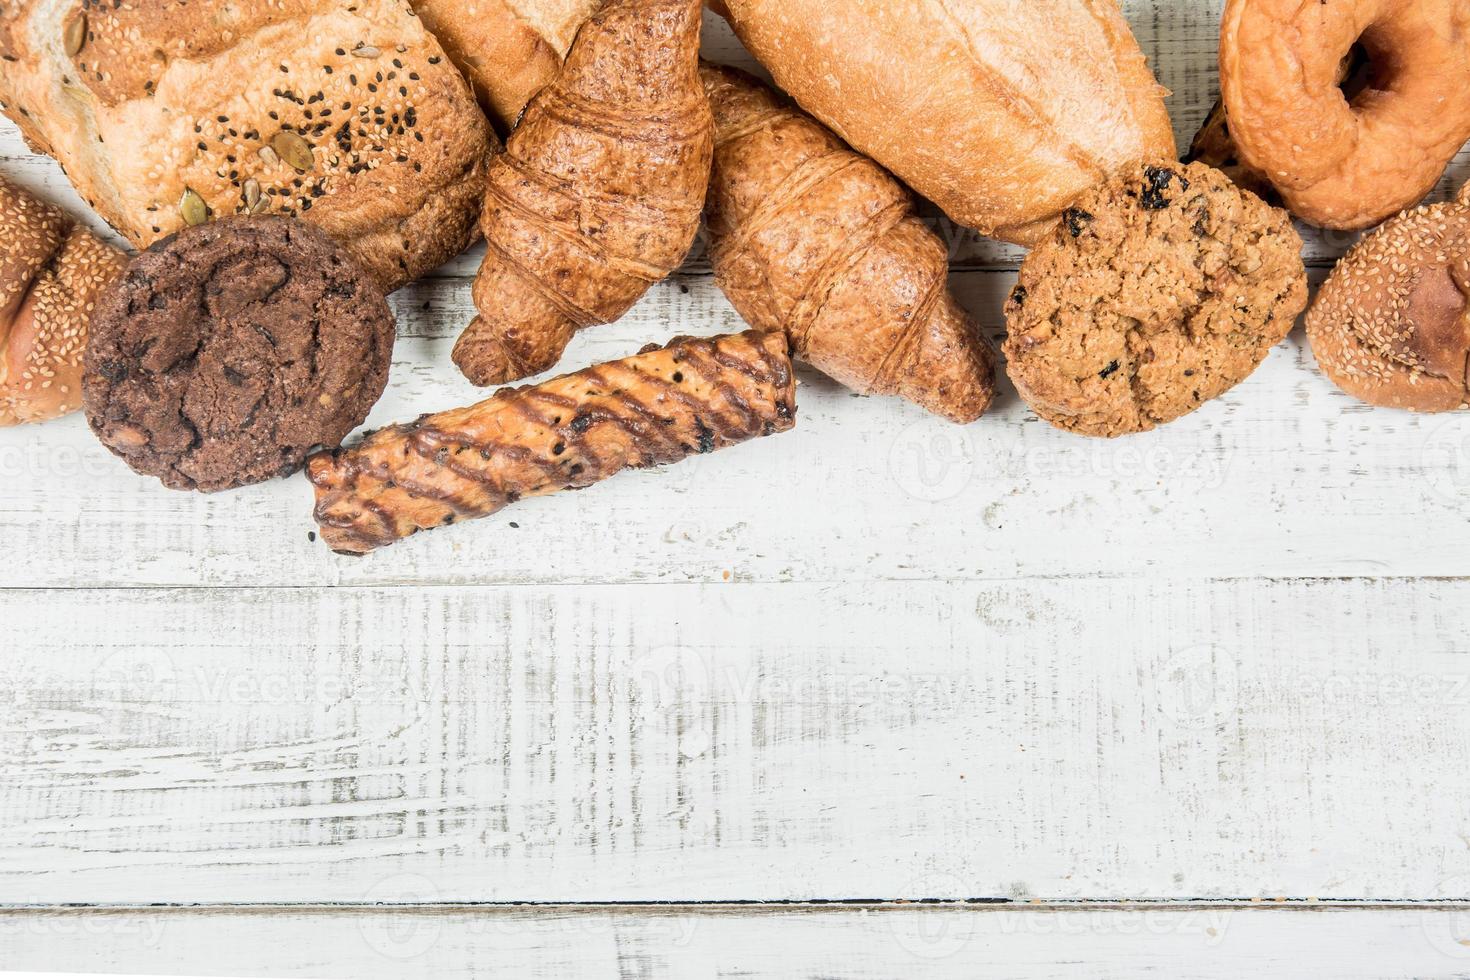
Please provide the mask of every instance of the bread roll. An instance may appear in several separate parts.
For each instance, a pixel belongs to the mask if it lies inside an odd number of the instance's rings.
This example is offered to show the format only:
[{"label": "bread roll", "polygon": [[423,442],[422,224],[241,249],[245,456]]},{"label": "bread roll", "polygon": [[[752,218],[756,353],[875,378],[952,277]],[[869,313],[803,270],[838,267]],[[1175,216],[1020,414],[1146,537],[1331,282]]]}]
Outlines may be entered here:
[{"label": "bread roll", "polygon": [[386,289],[402,285],[458,253],[471,241],[493,136],[465,81],[403,0],[363,0],[350,4],[321,0],[159,0],[102,4],[83,0],[11,0],[0,23],[0,103],[35,147],[58,158],[82,196],[139,248],[186,226],[232,213],[276,213],[303,217],[345,245]]},{"label": "bread roll", "polygon": [[123,254],[74,223],[65,213],[0,177],[0,306],[0,426],[48,420],[76,410],[81,404],[82,357],[87,335],[87,324],[98,294],[120,274],[126,261]]},{"label": "bread roll", "polygon": [[1037,241],[1076,197],[1124,164],[1140,159],[1172,158],[1177,154],[1163,96],[1114,0],[776,0],[725,0],[732,27],[782,88],[858,150],[881,163],[960,223],[996,237],[1026,245]]},{"label": "bread roll", "polygon": [[579,28],[600,7],[602,0],[413,0],[415,10],[444,47],[450,58],[468,77],[483,108],[508,132],[532,97],[555,78]]},{"label": "bread roll", "polygon": [[1307,332],[1316,360],[1328,377],[1343,390],[1373,405],[1423,412],[1441,412],[1470,408],[1470,210],[1462,190],[1461,200],[1423,207],[1400,214],[1363,238],[1334,269],[1307,315]]}]

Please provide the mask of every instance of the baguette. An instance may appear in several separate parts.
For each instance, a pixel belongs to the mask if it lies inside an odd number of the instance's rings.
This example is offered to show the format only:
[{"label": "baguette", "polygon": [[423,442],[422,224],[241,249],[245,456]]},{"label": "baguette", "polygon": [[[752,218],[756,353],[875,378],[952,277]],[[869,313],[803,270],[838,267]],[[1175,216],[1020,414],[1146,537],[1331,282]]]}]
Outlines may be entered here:
[{"label": "baguette", "polygon": [[602,0],[413,0],[416,12],[445,49],[449,57],[469,79],[484,110],[499,123],[502,132],[509,132],[532,97],[555,78],[579,28],[598,8]]},{"label": "baguette", "polygon": [[712,145],[712,120],[698,74],[700,0],[611,0],[580,32],[559,78],[533,101],[505,149],[492,163],[481,227],[489,246],[472,291],[478,314],[453,349],[454,361],[474,384],[489,385],[523,378],[552,368],[578,328],[617,320],[656,282],[666,277],[684,259],[696,234],[708,184]]},{"label": "baguette", "polygon": [[1076,198],[1120,167],[1141,158],[1173,158],[1176,154],[1171,126],[1157,84],[1114,0],[946,0],[726,0],[729,20],[746,47],[770,70],[779,86],[855,148],[879,162],[961,224],[1021,245],[1037,242]]},{"label": "baguette", "polygon": [[403,0],[359,0],[351,5],[325,0],[143,0],[104,4],[91,0],[9,0],[0,23],[0,104],[34,147],[57,158],[84,199],[139,249],[190,225],[238,212],[299,215],[347,247],[384,289],[397,288],[462,251],[471,240],[493,136],[466,83]]},{"label": "baguette", "polygon": [[914,215],[912,197],[880,167],[850,150],[822,126],[784,103],[747,73],[706,65],[701,72],[716,122],[716,154],[707,209],[711,258],[717,284],[752,327],[785,330],[795,355],[861,394],[899,395],[955,422],[971,423],[987,409],[994,396],[995,355],[978,328],[947,291],[948,253],[942,241]]},{"label": "baguette", "polygon": [[339,553],[363,554],[422,530],[489,515],[522,498],[587,487],[624,469],[665,464],[794,427],[794,380],[783,334],[754,332],[706,339],[677,338],[668,345],[529,387],[502,390],[482,403],[378,431],[356,448],[318,454],[308,461],[307,473],[316,490],[315,516],[326,544]]}]

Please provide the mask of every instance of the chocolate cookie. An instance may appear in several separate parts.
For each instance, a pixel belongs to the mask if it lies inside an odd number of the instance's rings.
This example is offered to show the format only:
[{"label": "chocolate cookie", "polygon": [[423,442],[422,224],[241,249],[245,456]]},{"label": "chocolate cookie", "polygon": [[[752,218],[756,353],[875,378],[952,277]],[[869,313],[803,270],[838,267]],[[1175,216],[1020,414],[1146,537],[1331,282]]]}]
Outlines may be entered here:
[{"label": "chocolate cookie", "polygon": [[316,229],[286,217],[232,218],[188,229],[149,248],[131,263],[118,284],[97,303],[85,360],[84,405],[90,425],[102,442],[140,473],[156,476],[173,489],[216,491],[293,473],[315,446],[335,446],[362,421],[385,387],[394,336],[394,320],[382,293],[342,249]]},{"label": "chocolate cookie", "polygon": [[1027,257],[1006,307],[1008,371],[1022,396],[1042,418],[1059,427],[1087,435],[1112,436],[1144,431],[1187,414],[1246,378],[1287,334],[1306,303],[1307,289],[1300,239],[1285,213],[1236,188],[1223,174],[1203,164],[1141,164],[1119,173],[1068,209],[1056,231]]}]

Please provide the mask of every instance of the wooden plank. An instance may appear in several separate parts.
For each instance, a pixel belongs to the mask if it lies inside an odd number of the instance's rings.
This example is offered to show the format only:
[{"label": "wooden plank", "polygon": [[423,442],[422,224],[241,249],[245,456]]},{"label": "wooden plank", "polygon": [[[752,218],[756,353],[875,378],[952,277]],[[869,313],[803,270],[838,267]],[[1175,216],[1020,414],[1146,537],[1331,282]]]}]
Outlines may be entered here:
[{"label": "wooden plank", "polygon": [[[802,373],[797,431],[654,471],[626,474],[585,492],[523,502],[486,521],[433,532],[363,559],[339,558],[311,539],[311,493],[304,476],[214,497],[174,493],[131,473],[92,438],[81,418],[0,432],[0,525],[20,561],[0,567],[0,587],[153,585],[278,586],[610,581],[615,582],[819,581],[1155,574],[1192,577],[1470,574],[1470,415],[1426,416],[1369,408],[1338,391],[1318,372],[1299,331],[1256,374],[1222,399],[1154,433],[1104,443],[1061,433],[1036,419],[1007,386],[993,415],[962,430],[894,400],[857,397],[812,372]],[[388,392],[369,419],[375,426],[482,398],[448,363],[449,347],[468,314],[468,290],[431,282],[411,288],[395,299],[403,327]],[[664,283],[620,324],[588,331],[575,340],[562,370],[619,357],[680,332],[710,333],[740,329],[738,318],[704,277]],[[959,292],[998,337],[997,309],[1011,276],[972,272],[958,277]]]},{"label": "wooden plank", "polygon": [[0,705],[0,903],[379,901],[386,882],[418,882],[421,901],[772,900],[826,898],[1272,898],[1470,899],[1470,679],[1466,666],[1470,581],[1164,581],[1034,580],[1002,582],[378,589],[1,591]]},{"label": "wooden plank", "polygon": [[947,980],[983,975],[1028,978],[1165,976],[1182,980],[1301,974],[1327,978],[1464,977],[1470,968],[1470,908],[1266,910],[1222,907],[1044,908],[924,906],[872,908],[673,908],[390,910],[169,910],[0,912],[5,969],[292,977],[398,978],[403,976],[553,978],[702,978],[764,976],[857,980],[910,976]]}]

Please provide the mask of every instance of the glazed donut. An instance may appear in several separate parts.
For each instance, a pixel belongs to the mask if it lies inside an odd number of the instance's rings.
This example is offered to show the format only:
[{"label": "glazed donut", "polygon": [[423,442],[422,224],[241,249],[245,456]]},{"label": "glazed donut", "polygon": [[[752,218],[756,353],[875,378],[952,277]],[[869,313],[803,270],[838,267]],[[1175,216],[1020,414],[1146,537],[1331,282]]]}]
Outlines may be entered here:
[{"label": "glazed donut", "polygon": [[[1266,175],[1296,215],[1317,226],[1342,230],[1365,229],[1423,199],[1470,133],[1470,2],[1450,0],[1227,0],[1221,31],[1221,89],[1230,129],[1243,161]],[[1361,45],[1371,65],[1367,85],[1349,101],[1339,84],[1341,64],[1355,45]]]}]

